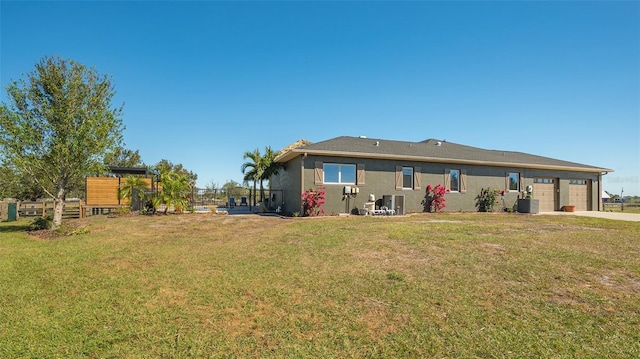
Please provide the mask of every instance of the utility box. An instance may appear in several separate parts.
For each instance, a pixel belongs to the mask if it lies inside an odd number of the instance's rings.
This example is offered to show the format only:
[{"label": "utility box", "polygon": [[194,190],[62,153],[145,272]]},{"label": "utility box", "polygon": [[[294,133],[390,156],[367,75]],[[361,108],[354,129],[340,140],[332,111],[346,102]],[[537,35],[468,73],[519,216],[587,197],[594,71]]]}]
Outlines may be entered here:
[{"label": "utility box", "polygon": [[0,202],[0,221],[8,221],[8,222],[17,220],[17,203],[5,202]]},{"label": "utility box", "polygon": [[8,203],[8,217],[7,221],[16,221],[17,219],[17,203]]}]

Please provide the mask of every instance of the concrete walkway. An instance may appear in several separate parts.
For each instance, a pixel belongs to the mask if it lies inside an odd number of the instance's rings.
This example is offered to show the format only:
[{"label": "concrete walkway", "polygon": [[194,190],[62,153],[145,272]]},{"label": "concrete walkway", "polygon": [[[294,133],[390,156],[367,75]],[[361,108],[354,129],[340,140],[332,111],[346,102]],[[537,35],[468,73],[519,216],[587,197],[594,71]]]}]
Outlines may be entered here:
[{"label": "concrete walkway", "polygon": [[588,211],[566,212],[558,211],[556,212],[541,212],[540,215],[570,215],[590,217],[617,220],[640,222],[640,214],[636,213],[609,212],[592,211]]}]

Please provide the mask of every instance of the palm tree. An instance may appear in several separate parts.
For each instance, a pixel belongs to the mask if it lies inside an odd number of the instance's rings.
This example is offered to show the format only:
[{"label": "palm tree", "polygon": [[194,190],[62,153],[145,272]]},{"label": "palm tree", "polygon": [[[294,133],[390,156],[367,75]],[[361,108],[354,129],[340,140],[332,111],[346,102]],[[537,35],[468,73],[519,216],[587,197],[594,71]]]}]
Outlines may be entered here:
[{"label": "palm tree", "polygon": [[164,202],[165,206],[165,215],[169,207],[173,206],[175,210],[181,210],[186,208],[188,204],[187,200],[192,184],[187,174],[183,173],[179,173],[171,171],[171,172],[161,174],[162,189],[157,198],[156,201],[158,205]]},{"label": "palm tree", "polygon": [[133,196],[137,193],[138,198],[143,201],[145,194],[145,190],[148,190],[148,185],[143,178],[135,176],[127,176],[125,180],[124,186],[118,190],[118,197],[120,200],[125,199],[129,199],[130,205],[133,205]]},{"label": "palm tree", "polygon": [[247,159],[251,160],[242,164],[241,170],[244,175],[244,182],[253,181],[254,205],[256,205],[256,197],[255,199],[256,185],[257,181],[260,181],[261,191],[263,191],[262,186],[262,180],[264,169],[263,157],[261,155],[259,149],[256,148],[253,152],[248,151],[243,154],[243,159]]},{"label": "palm tree", "polygon": [[[274,161],[279,152],[274,151],[270,146],[266,146],[264,155],[261,155],[258,148],[251,152],[248,151],[244,153],[244,159],[248,159],[252,160],[244,163],[241,167],[242,172],[244,175],[244,182],[253,181],[254,193],[256,192],[256,184],[259,180],[260,188],[260,201],[263,202],[265,198],[264,193],[264,181],[269,180],[274,175],[278,174],[279,170],[283,168],[283,165]],[[254,194],[254,196],[254,206],[256,199]]]},{"label": "palm tree", "polygon": [[[275,158],[278,156],[279,152],[273,151],[271,147],[267,146],[265,149],[265,153],[262,158],[263,160],[264,170],[260,180],[266,180],[270,181],[271,177],[277,175],[280,170],[284,168],[284,164],[275,162]],[[264,193],[261,189],[261,199],[264,200]]]}]

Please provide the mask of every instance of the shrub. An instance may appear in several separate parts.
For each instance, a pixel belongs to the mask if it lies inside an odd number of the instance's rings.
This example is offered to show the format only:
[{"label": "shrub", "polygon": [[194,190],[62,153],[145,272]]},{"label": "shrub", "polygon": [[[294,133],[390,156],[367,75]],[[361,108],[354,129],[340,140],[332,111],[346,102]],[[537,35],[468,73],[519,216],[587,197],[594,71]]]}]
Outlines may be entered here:
[{"label": "shrub", "polygon": [[301,197],[302,197],[304,213],[305,216],[316,216],[324,214],[324,210],[322,206],[325,202],[325,191],[321,187],[316,190],[310,189],[304,192]]},{"label": "shrub", "polygon": [[499,203],[498,196],[504,194],[504,191],[496,190],[498,189],[494,189],[490,188],[482,188],[480,194],[476,198],[476,206],[479,212],[492,212],[495,210],[495,206]]},{"label": "shrub", "polygon": [[67,233],[68,236],[72,236],[77,235],[86,234],[90,233],[90,230],[87,228],[77,228]]},{"label": "shrub", "polygon": [[126,215],[131,213],[131,208],[129,207],[118,207],[112,212],[117,215]]},{"label": "shrub", "polygon": [[446,206],[445,195],[450,190],[446,190],[440,183],[434,187],[427,185],[425,197],[422,203],[425,212],[443,212],[443,210]]},{"label": "shrub", "polygon": [[51,228],[53,219],[52,216],[48,216],[44,217],[38,217],[33,220],[30,224],[29,226],[29,230],[34,231],[39,230],[50,229]]}]

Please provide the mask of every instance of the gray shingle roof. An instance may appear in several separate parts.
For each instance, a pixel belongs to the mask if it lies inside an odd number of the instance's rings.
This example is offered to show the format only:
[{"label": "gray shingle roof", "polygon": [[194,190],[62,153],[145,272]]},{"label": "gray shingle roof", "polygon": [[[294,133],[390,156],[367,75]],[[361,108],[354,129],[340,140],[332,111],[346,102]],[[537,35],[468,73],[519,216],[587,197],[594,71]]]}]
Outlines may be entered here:
[{"label": "gray shingle roof", "polygon": [[547,168],[562,169],[592,172],[613,172],[608,169],[518,152],[484,149],[431,139],[420,142],[413,142],[368,138],[343,136],[296,148],[281,155],[277,160],[281,162],[285,162],[302,153],[331,156],[346,157],[373,158],[420,161],[428,162],[461,163],[501,166],[518,166],[530,168]]}]

